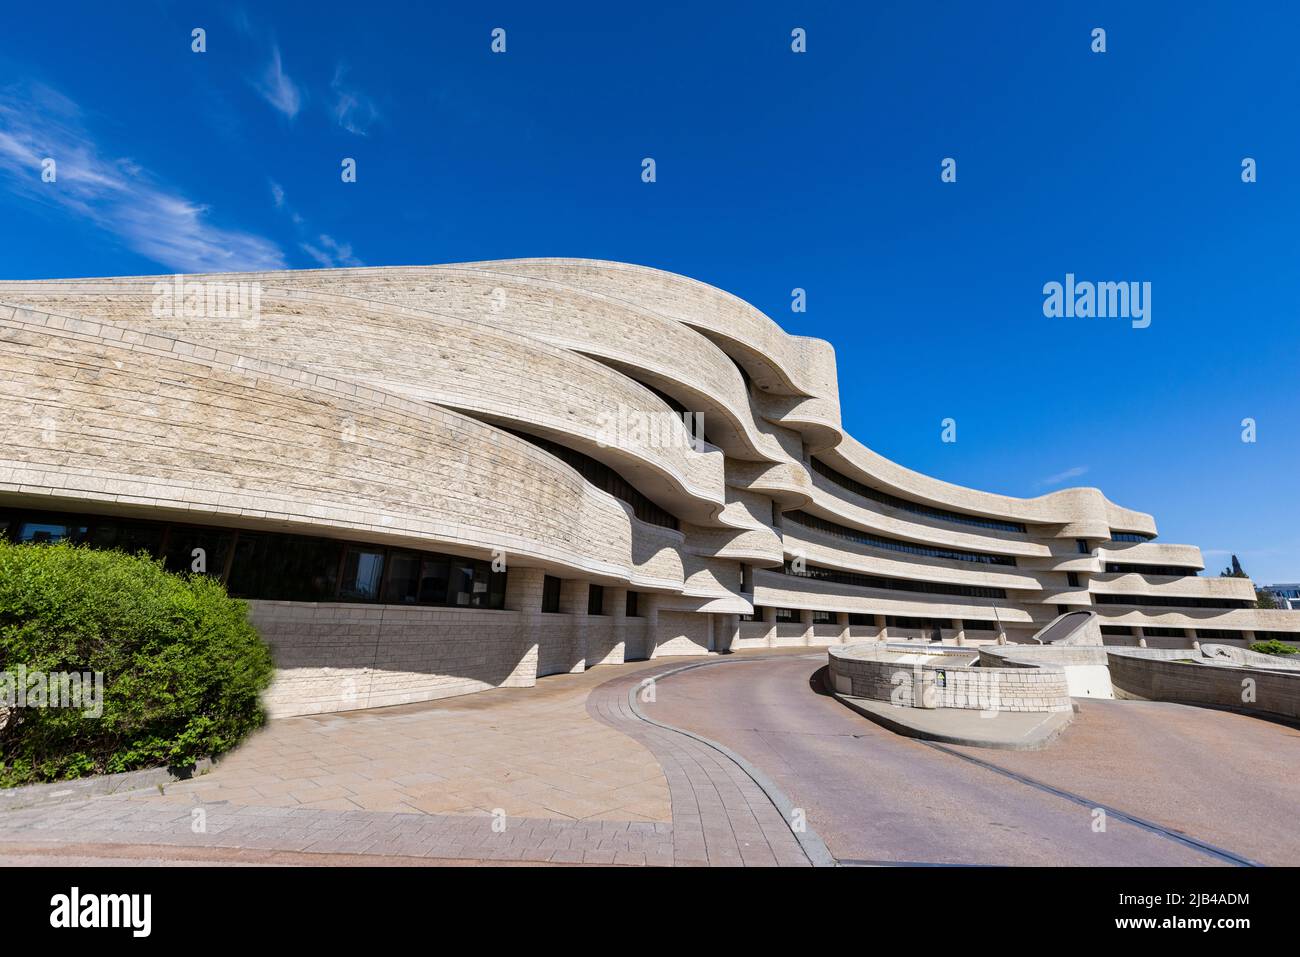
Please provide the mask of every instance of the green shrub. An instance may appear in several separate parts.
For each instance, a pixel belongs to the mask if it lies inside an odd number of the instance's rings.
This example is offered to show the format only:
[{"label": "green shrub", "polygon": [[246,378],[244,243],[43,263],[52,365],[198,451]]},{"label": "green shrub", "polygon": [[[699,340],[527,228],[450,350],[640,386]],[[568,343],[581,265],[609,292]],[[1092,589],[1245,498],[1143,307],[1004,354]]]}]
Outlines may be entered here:
[{"label": "green shrub", "polygon": [[1288,655],[1297,653],[1298,649],[1294,646],[1285,642],[1275,639],[1270,639],[1263,642],[1256,642],[1250,645],[1249,650],[1265,654],[1278,655]]},{"label": "green shrub", "polygon": [[160,562],[145,557],[57,544],[16,544],[0,541],[0,671],[103,673],[102,715],[89,717],[81,707],[27,707],[10,709],[0,720],[0,787],[158,766],[189,769],[199,758],[226,752],[266,720],[258,695],[269,683],[272,671],[270,652],[248,621],[245,603],[230,598],[215,578],[167,574]]}]

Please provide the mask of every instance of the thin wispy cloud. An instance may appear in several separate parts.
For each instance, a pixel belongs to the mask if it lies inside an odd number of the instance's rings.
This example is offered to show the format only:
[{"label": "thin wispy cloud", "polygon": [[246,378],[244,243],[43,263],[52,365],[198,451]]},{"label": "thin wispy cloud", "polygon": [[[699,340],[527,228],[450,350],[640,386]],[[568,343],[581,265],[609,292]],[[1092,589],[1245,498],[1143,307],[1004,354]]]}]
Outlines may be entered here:
[{"label": "thin wispy cloud", "polygon": [[331,84],[331,91],[333,96],[332,111],[335,119],[340,127],[356,135],[367,136],[370,128],[379,118],[379,113],[372,100],[346,81],[347,69],[345,64],[339,63],[336,67]]},{"label": "thin wispy cloud", "polygon": [[303,96],[298,86],[284,71],[279,46],[273,46],[268,64],[260,77],[253,82],[254,87],[271,106],[292,120],[301,109]]},{"label": "thin wispy cloud", "polygon": [[1059,485],[1072,479],[1080,477],[1089,471],[1089,466],[1075,466],[1060,472],[1039,480],[1036,484],[1041,487],[1047,487]]},{"label": "thin wispy cloud", "polygon": [[[170,269],[187,272],[276,269],[284,267],[284,256],[277,244],[263,237],[212,225],[209,208],[169,186],[132,159],[107,155],[86,127],[80,107],[59,92],[41,84],[27,83],[0,88],[0,180],[10,192],[67,213],[119,238],[130,249]],[[41,165],[46,157],[56,161],[56,182],[42,182]]]},{"label": "thin wispy cloud", "polygon": [[342,266],[362,266],[366,264],[354,255],[352,244],[337,240],[324,232],[311,239],[303,238],[303,234],[307,231],[306,219],[288,202],[286,191],[278,182],[273,180],[269,182],[274,207],[288,215],[300,237],[299,248],[323,268],[332,268]]},{"label": "thin wispy cloud", "polygon": [[300,244],[302,249],[324,268],[332,268],[342,266],[361,266],[365,264],[353,255],[352,245],[345,243],[340,243],[327,234],[320,234],[317,241],[319,245],[304,242]]}]

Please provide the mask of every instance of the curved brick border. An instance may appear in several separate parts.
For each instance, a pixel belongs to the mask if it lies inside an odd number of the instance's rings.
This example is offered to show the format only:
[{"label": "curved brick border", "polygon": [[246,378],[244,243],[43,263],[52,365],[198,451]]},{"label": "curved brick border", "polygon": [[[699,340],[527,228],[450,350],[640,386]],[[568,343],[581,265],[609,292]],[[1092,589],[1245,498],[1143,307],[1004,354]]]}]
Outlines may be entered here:
[{"label": "curved brick border", "polygon": [[737,866],[742,865],[835,866],[836,861],[820,837],[810,828],[800,834],[790,827],[794,803],[764,774],[735,752],[705,737],[649,718],[636,703],[637,692],[647,678],[656,680],[698,668],[783,657],[766,655],[732,661],[716,660],[664,667],[617,678],[596,687],[588,697],[587,710],[597,719],[633,737],[651,750],[663,769],[669,785],[673,827],[674,864],[688,866]]}]

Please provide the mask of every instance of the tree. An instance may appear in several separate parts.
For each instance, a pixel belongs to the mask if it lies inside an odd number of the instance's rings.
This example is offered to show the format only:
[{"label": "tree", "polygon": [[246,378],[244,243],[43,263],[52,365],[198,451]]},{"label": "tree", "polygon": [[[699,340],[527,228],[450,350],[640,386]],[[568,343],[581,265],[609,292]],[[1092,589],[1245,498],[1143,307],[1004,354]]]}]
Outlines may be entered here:
[{"label": "tree", "polygon": [[1256,608],[1263,609],[1278,609],[1276,597],[1271,591],[1257,587],[1255,590],[1256,596]]},{"label": "tree", "polygon": [[1244,571],[1237,557],[1234,553],[1231,557],[1231,566],[1222,571],[1220,577],[1247,578],[1248,576]]}]

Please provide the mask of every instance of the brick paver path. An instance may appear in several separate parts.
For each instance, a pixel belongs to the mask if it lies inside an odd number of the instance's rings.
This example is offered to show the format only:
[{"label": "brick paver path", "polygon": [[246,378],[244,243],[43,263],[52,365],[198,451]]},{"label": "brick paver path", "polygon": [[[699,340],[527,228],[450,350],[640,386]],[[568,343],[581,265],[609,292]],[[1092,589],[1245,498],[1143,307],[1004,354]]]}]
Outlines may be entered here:
[{"label": "brick paver path", "polygon": [[[674,864],[692,866],[806,866],[810,863],[788,825],[762,789],[733,760],[711,746],[689,736],[644,722],[632,711],[628,693],[648,678],[681,666],[679,661],[636,675],[618,678],[594,689],[587,701],[587,709],[601,720],[629,734],[652,751],[665,772],[672,797],[672,832]],[[728,667],[724,662],[708,667]]]}]

